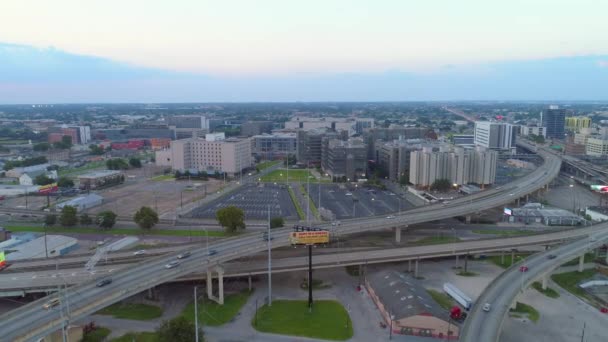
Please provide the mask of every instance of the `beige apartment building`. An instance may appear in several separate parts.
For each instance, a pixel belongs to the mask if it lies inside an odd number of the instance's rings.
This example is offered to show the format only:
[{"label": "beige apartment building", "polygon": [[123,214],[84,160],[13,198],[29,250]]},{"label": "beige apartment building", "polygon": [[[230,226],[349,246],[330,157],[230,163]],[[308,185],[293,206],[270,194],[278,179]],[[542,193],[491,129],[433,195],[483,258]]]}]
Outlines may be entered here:
[{"label": "beige apartment building", "polygon": [[184,171],[189,170],[204,171],[208,173],[220,173],[225,172],[230,176],[234,176],[238,174],[243,170],[252,166],[251,145],[251,140],[247,138],[226,138],[223,132],[214,134],[206,134],[204,138],[191,138],[171,141],[170,148],[156,152],[156,164],[160,166],[166,166],[170,167],[174,170]]}]

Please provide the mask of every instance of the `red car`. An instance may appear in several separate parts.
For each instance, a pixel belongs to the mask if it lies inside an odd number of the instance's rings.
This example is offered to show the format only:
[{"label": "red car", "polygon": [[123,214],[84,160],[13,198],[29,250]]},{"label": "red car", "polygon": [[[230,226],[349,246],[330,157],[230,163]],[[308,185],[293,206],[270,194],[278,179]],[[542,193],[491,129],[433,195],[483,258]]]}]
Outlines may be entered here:
[{"label": "red car", "polygon": [[525,266],[520,266],[519,270],[521,271],[519,272],[526,272],[528,271],[528,267],[524,265]]}]

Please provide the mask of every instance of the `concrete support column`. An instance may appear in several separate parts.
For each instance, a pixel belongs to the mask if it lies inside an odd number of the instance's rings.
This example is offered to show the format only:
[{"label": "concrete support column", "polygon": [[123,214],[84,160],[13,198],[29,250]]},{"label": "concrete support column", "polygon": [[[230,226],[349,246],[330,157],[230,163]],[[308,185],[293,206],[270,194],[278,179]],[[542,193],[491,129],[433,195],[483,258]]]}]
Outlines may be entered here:
[{"label": "concrete support column", "polygon": [[517,198],[516,202],[518,207],[520,206],[520,198]]},{"label": "concrete support column", "polygon": [[542,278],[542,289],[545,290],[547,289],[547,280],[548,276],[546,273]]},{"label": "concrete support column", "polygon": [[[412,271],[412,260],[410,260],[412,259],[408,260],[408,273],[411,273]],[[607,256],[607,261],[608,259],[608,254]]]},{"label": "concrete support column", "polygon": [[529,201],[529,194],[526,194],[526,203],[530,202]]},{"label": "concrete support column", "polygon": [[510,265],[513,265],[514,263],[515,252],[513,249],[511,252],[511,261]]},{"label": "concrete support column", "polygon": [[600,249],[599,247],[595,249],[595,257],[598,258],[600,253]]},{"label": "concrete support column", "polygon": [[207,270],[206,278],[207,286],[207,296],[208,298],[212,298],[213,297],[212,282],[212,272],[209,270]]},{"label": "concrete support column", "polygon": [[504,264],[504,258],[505,254],[504,251],[501,251],[501,264],[505,265]]},{"label": "concrete support column", "polygon": [[396,227],[394,228],[395,234],[395,241],[396,243],[400,243],[401,241],[401,229],[400,227]]},{"label": "concrete support column", "polygon": [[224,303],[224,297],[223,278],[224,272],[223,268],[219,267],[217,267],[218,279],[219,295],[219,299],[218,301],[220,305],[223,305]]},{"label": "concrete support column", "polygon": [[516,308],[517,301],[516,300],[512,300],[514,301],[511,303],[510,309],[511,309],[515,310]]},{"label": "concrete support column", "polygon": [[583,272],[584,268],[584,259],[585,255],[584,254],[579,257],[579,263],[578,272]]},{"label": "concrete support column", "polygon": [[459,255],[456,255],[455,267],[458,268],[459,266]]},{"label": "concrete support column", "polygon": [[248,288],[250,292],[252,289],[252,278],[250,274],[248,277]]},{"label": "concrete support column", "polygon": [[606,258],[606,262],[608,265],[608,250],[607,250],[605,258]]},{"label": "concrete support column", "polygon": [[415,261],[415,266],[414,277],[417,278],[418,276],[418,271],[419,261],[417,258]]},{"label": "concrete support column", "polygon": [[468,224],[472,223],[471,222],[471,215],[466,215],[465,218],[465,222]]}]

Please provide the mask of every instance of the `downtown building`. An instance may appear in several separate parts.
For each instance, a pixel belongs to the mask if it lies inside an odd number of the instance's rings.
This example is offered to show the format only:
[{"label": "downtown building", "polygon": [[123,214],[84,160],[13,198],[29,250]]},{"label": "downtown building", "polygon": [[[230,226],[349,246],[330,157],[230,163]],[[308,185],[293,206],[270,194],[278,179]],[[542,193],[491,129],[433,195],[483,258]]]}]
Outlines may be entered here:
[{"label": "downtown building", "polygon": [[205,116],[199,115],[178,115],[174,116],[170,116],[165,118],[165,122],[170,129],[174,132],[176,139],[180,139],[196,137],[201,137],[205,134],[210,132],[209,129],[209,120]]},{"label": "downtown building", "polygon": [[252,166],[251,139],[245,138],[226,138],[223,132],[222,133],[206,134],[204,138],[192,138],[176,140],[172,141],[170,148],[156,152],[156,164],[160,166],[166,166],[170,167],[174,170],[185,171],[195,171],[200,172],[204,171],[211,174],[218,173],[225,173],[231,176],[235,176]]},{"label": "downtown building", "polygon": [[517,130],[510,124],[501,122],[481,121],[476,121],[475,123],[474,144],[488,149],[499,150],[505,150],[514,151],[516,147],[516,136]]},{"label": "downtown building", "polygon": [[546,137],[553,139],[565,139],[566,110],[561,108],[555,105],[551,105],[549,108],[541,112],[541,125],[547,128]]},{"label": "downtown building", "polygon": [[421,150],[425,141],[421,139],[400,139],[386,142],[378,140],[375,145],[375,157],[374,159],[379,167],[386,171],[388,177],[391,181],[398,182],[402,176],[409,175],[410,167],[410,160],[411,152],[414,151]]},{"label": "downtown building", "polygon": [[296,131],[296,158],[298,164],[308,166],[310,164],[320,166],[322,161],[323,139],[337,139],[344,140],[348,139],[347,131],[343,131],[337,132],[327,128],[324,127],[308,130],[301,129]]},{"label": "downtown building", "polygon": [[441,146],[439,151],[435,151],[430,147],[425,147],[420,151],[415,151],[411,152],[410,161],[409,182],[415,186],[425,188],[429,187],[437,180],[446,179],[456,186],[471,184],[475,184],[481,186],[493,184],[495,180],[498,156],[498,152],[481,147],[471,148],[456,147],[451,149],[447,146]]},{"label": "downtown building", "polygon": [[267,134],[255,135],[251,137],[252,149],[252,154],[263,159],[270,160],[284,158],[290,155],[295,156],[297,151],[297,137],[296,133],[276,133],[272,134]]},{"label": "downtown building", "polygon": [[357,179],[366,177],[367,163],[367,148],[363,140],[358,138],[353,138],[346,140],[333,139],[326,137],[322,143],[322,161],[321,165],[324,172],[328,174],[332,179],[337,180],[341,179],[347,181],[353,181]]},{"label": "downtown building", "polygon": [[361,134],[364,130],[369,129],[374,127],[374,118],[362,118],[320,117],[295,116],[289,121],[285,122],[285,129],[292,130],[302,130],[307,131],[319,129],[328,129],[336,132],[345,131],[348,137],[356,134]]},{"label": "downtown building", "polygon": [[90,126],[59,125],[57,126],[49,127],[47,131],[48,137],[48,142],[52,144],[52,143],[61,142],[64,136],[68,136],[71,138],[72,144],[77,145],[75,144],[87,145],[91,140],[91,131]]},{"label": "downtown building", "polygon": [[573,117],[566,117],[565,119],[566,129],[570,131],[576,132],[580,132],[581,130],[582,129],[591,128],[592,121],[591,118],[582,116],[575,116]]},{"label": "downtown building", "polygon": [[419,139],[431,138],[428,135],[433,131],[428,128],[420,127],[391,126],[387,128],[381,127],[372,128],[365,131],[363,135],[368,148],[368,159],[375,159],[374,155],[376,151],[376,143],[381,144],[384,142],[396,140]]}]

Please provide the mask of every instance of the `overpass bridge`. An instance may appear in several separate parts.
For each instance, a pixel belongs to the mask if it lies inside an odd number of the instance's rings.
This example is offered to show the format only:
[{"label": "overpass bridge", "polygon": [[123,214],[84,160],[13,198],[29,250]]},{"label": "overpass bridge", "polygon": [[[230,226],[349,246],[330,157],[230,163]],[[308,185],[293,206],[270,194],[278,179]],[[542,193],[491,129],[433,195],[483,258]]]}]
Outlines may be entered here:
[{"label": "overpass bridge", "polygon": [[[113,273],[113,282],[105,287],[96,288],[94,279],[66,289],[52,297],[59,298],[69,306],[69,314],[65,317],[60,316],[56,310],[42,310],[41,305],[51,297],[47,297],[24,306],[0,316],[0,329],[3,333],[0,339],[11,341],[27,341],[34,340],[63,327],[71,321],[85,317],[109,305],[155,286],[195,272],[209,272],[230,261],[261,252],[267,248],[267,243],[271,243],[273,247],[287,246],[290,229],[273,229],[274,241],[264,242],[259,233],[246,234],[218,241],[210,246],[216,253],[210,256],[205,248],[199,247],[192,250],[192,255],[177,267],[169,269],[164,268],[165,264],[176,257],[176,253],[150,258],[146,262],[118,270]],[[339,234],[347,234],[386,229],[394,229],[396,237],[399,241],[401,229],[409,225],[469,214],[503,205],[512,202],[516,199],[543,188],[558,175],[561,163],[558,157],[541,150],[539,154],[544,160],[543,164],[528,176],[498,188],[455,200],[447,204],[440,204],[417,208],[396,214],[394,219],[379,217],[343,221],[339,229]],[[332,229],[332,225],[321,225],[320,228]]]}]

